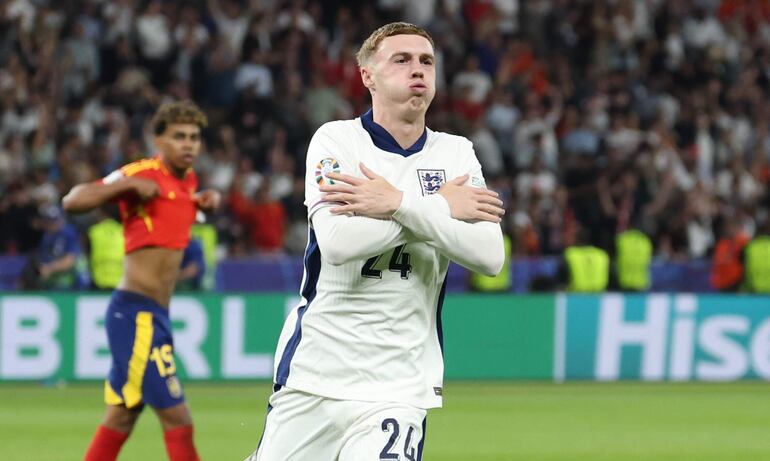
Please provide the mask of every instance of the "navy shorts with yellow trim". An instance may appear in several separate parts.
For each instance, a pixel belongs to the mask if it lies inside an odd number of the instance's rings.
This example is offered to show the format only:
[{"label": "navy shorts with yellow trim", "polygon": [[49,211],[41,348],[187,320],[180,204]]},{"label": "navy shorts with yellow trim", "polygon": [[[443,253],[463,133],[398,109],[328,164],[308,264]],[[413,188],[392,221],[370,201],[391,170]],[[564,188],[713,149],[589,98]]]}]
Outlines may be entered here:
[{"label": "navy shorts with yellow trim", "polygon": [[124,405],[128,408],[134,408],[145,403],[157,409],[169,408],[185,401],[181,386],[176,374],[171,326],[168,310],[164,308],[148,297],[130,291],[116,290],[112,295],[105,319],[105,325],[112,358],[112,366],[105,384],[105,402],[109,405]]}]

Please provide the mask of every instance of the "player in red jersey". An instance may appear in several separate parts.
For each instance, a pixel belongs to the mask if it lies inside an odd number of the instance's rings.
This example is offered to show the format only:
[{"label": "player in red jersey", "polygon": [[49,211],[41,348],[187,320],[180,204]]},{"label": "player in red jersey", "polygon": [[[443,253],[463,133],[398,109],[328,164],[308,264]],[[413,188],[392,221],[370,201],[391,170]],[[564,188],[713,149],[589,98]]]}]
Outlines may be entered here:
[{"label": "player in red jersey", "polygon": [[201,149],[201,131],[207,124],[206,116],[191,102],[177,102],[162,105],[153,117],[152,126],[158,151],[156,157],[128,164],[99,181],[76,185],[63,199],[64,208],[70,212],[85,212],[110,201],[118,201],[124,228],[126,258],[123,278],[112,296],[105,318],[105,324],[112,357],[112,365],[105,387],[106,414],[85,455],[85,461],[107,461],[115,459],[134,426],[145,404],[152,406],[161,422],[168,456],[173,461],[199,460],[193,441],[192,419],[176,374],[168,306],[173,292],[184,250],[190,238],[190,230],[199,209],[210,210],[217,207],[221,199],[220,194],[213,190],[197,191],[197,179],[192,166]]}]

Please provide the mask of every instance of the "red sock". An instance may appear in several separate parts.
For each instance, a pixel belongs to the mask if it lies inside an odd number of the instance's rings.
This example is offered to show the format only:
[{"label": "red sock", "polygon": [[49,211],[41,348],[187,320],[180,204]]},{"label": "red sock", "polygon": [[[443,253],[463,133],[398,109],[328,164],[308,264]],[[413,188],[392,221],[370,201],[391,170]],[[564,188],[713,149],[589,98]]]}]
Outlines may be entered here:
[{"label": "red sock", "polygon": [[193,425],[189,426],[183,426],[173,429],[168,430],[164,432],[164,438],[167,452],[171,461],[200,461],[193,442]]},{"label": "red sock", "polygon": [[116,460],[117,456],[128,436],[128,434],[104,427],[100,424],[92,440],[84,459],[84,461],[112,461]]}]

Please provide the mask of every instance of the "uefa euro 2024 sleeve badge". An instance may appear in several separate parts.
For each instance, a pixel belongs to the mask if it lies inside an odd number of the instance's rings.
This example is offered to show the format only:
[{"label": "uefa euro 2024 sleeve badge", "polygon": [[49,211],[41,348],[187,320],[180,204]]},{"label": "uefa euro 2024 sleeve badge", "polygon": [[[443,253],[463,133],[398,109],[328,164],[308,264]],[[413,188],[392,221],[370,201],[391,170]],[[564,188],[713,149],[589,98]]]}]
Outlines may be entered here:
[{"label": "uefa euro 2024 sleeve badge", "polygon": [[326,176],[330,173],[340,173],[340,168],[339,164],[334,158],[328,157],[320,160],[316,166],[315,172],[315,176],[316,182],[320,185],[324,185],[326,184],[331,185],[335,182]]},{"label": "uefa euro 2024 sleeve badge", "polygon": [[435,194],[446,181],[446,175],[444,170],[424,169],[418,169],[417,171],[423,196]]}]

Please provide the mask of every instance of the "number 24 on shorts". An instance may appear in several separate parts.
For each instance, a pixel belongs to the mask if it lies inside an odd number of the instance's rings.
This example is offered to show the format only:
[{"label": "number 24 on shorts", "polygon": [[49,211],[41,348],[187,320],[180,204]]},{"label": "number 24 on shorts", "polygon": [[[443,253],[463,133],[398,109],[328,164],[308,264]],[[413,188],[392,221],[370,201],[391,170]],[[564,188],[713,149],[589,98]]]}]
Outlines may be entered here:
[{"label": "number 24 on shorts", "polygon": [[[388,418],[383,421],[381,427],[384,432],[391,432],[391,435],[388,441],[380,453],[380,461],[401,460],[400,456],[392,451],[397,443],[400,435],[400,426],[396,419],[392,418]],[[407,461],[417,461],[417,450],[411,446],[413,437],[414,428],[409,426],[404,445],[404,455]]]}]

